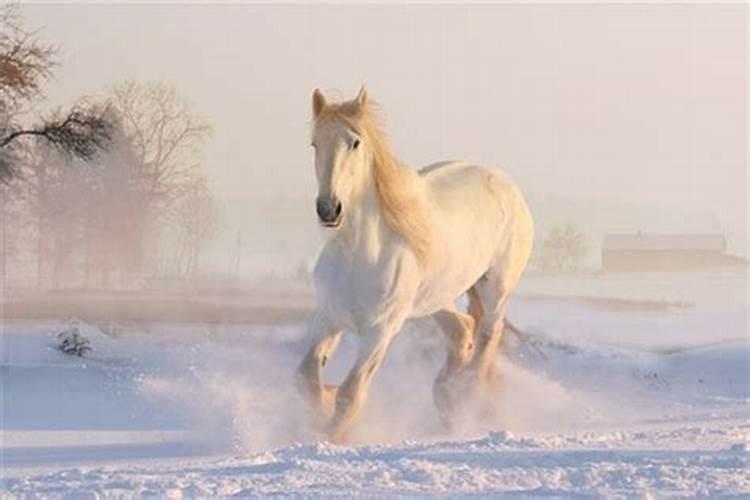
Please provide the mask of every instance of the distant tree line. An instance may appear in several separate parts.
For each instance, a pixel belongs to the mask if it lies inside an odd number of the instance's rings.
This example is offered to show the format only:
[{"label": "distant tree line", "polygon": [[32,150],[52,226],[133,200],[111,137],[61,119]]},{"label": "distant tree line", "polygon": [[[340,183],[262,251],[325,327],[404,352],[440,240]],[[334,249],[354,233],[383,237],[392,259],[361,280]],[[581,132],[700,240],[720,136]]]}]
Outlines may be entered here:
[{"label": "distant tree line", "polygon": [[103,288],[133,286],[146,275],[191,275],[199,272],[201,250],[216,228],[218,213],[197,159],[211,128],[172,87],[157,83],[124,82],[111,88],[104,97],[82,99],[69,110],[59,110],[30,124],[21,123],[41,98],[43,82],[51,76],[56,50],[21,28],[16,5],[0,6],[0,261],[2,278],[11,273],[25,284],[53,288],[77,286]]},{"label": "distant tree line", "polygon": [[553,225],[546,234],[540,248],[535,253],[536,267],[541,271],[547,273],[574,272],[580,270],[584,258],[588,251],[587,245],[584,235],[573,224],[569,223],[564,225]]}]

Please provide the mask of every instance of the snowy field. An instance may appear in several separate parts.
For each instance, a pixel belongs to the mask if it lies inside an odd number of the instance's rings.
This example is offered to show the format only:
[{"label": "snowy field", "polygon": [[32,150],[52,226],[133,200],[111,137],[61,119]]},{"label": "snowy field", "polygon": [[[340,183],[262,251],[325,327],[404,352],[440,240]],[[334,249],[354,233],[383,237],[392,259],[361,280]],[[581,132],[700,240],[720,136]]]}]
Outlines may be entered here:
[{"label": "snowy field", "polygon": [[[412,322],[396,341],[375,381],[369,403],[349,447],[321,443],[308,426],[303,404],[291,386],[291,373],[303,351],[303,325],[239,325],[155,324],[126,326],[115,335],[104,335],[94,324],[81,326],[94,350],[82,359],[55,350],[60,322],[5,322],[2,334],[2,405],[0,498],[252,497],[266,494],[299,496],[486,495],[506,494],[511,497],[662,497],[667,496],[740,497],[750,495],[750,355],[747,294],[717,285],[691,295],[683,286],[673,290],[650,285],[651,295],[636,298],[674,301],[680,307],[626,307],[565,299],[517,299],[512,306],[509,317],[530,336],[531,342],[522,344],[509,334],[506,354],[498,359],[503,384],[497,396],[498,418],[479,422],[468,413],[454,431],[443,430],[432,406],[431,384],[444,356],[443,339],[429,321]],[[357,339],[347,338],[327,373],[332,383],[342,377],[352,359]]]}]

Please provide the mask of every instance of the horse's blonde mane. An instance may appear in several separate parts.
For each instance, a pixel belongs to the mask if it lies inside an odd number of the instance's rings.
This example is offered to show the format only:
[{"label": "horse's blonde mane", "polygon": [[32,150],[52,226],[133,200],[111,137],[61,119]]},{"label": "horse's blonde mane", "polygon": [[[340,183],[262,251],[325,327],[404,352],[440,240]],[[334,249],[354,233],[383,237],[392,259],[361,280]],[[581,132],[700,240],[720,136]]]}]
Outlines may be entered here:
[{"label": "horse's blonde mane", "polygon": [[370,148],[372,154],[374,183],[380,211],[387,225],[406,240],[421,262],[427,261],[430,251],[430,225],[425,210],[422,194],[418,189],[418,173],[402,165],[392,153],[387,136],[380,125],[375,109],[376,105],[369,100],[363,103],[354,100],[326,105],[315,118],[315,125],[330,121],[341,121],[364,137]]}]

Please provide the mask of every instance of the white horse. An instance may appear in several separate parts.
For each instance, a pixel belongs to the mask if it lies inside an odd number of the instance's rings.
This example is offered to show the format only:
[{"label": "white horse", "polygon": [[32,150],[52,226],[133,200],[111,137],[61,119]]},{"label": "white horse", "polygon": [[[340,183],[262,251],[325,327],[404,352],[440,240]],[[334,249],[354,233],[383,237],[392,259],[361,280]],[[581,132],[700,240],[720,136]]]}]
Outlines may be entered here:
[{"label": "white horse", "polygon": [[[495,358],[502,334],[506,307],[528,261],[533,241],[533,219],[521,193],[509,178],[499,172],[461,162],[441,162],[416,171],[403,166],[392,153],[363,86],[355,100],[330,104],[317,88],[312,97],[314,120],[312,136],[318,185],[317,211],[321,224],[330,229],[330,237],[317,262],[314,273],[318,304],[308,332],[313,344],[297,370],[299,379],[316,412],[324,421],[326,438],[338,443],[345,440],[366,399],[370,383],[389,346],[407,319],[432,315],[450,338],[447,359],[435,382],[432,396],[446,422],[466,388],[456,391],[454,382],[459,374],[473,386],[491,385],[495,377]],[[320,372],[337,347],[344,328],[359,335],[361,343],[357,361],[340,387],[323,385]],[[468,312],[458,311],[454,301],[466,292],[469,298]]]}]

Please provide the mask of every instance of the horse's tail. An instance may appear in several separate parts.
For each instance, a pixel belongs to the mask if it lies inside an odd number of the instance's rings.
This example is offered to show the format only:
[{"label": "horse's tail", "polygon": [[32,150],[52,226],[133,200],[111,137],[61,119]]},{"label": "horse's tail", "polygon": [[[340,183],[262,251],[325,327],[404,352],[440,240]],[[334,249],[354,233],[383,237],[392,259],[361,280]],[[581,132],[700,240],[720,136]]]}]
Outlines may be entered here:
[{"label": "horse's tail", "polygon": [[[541,350],[530,334],[526,333],[506,318],[504,321],[504,325],[503,330],[513,334],[515,336],[519,343],[525,346],[529,346],[544,359],[548,359],[547,355]],[[507,336],[504,335],[502,340],[504,349],[507,345]]]},{"label": "horse's tail", "polygon": [[504,321],[504,330],[506,330],[512,333],[518,337],[520,338],[526,336],[526,334],[522,331],[510,321],[507,317]]}]

